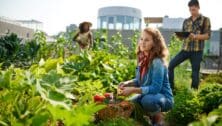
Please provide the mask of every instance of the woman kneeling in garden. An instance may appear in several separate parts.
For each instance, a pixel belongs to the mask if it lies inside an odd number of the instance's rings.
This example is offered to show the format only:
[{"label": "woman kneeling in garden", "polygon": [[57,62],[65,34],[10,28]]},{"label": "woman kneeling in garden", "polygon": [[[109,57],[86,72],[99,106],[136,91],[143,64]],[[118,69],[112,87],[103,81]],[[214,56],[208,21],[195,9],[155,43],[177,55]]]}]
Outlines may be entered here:
[{"label": "woman kneeling in garden", "polygon": [[138,44],[137,57],[138,55],[138,65],[136,69],[136,78],[132,80],[126,81],[119,84],[119,87],[121,95],[128,96],[132,94],[140,94],[135,97],[132,100],[140,105],[145,113],[149,114],[152,121],[153,125],[163,125],[163,120],[161,112],[169,111],[172,107],[174,102],[173,97],[168,78],[167,66],[167,62],[168,50],[166,46],[165,42],[159,30],[151,28],[147,28],[142,31],[141,38]]}]

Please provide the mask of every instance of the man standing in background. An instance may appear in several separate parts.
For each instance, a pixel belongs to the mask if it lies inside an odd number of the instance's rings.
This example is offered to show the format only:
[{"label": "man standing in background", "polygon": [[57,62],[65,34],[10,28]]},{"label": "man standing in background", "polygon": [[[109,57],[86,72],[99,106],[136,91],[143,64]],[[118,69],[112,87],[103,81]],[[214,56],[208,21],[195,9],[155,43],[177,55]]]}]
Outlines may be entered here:
[{"label": "man standing in background", "polygon": [[200,79],[199,78],[200,64],[202,60],[203,53],[204,47],[204,41],[210,39],[211,29],[210,18],[206,17],[199,13],[200,7],[198,0],[190,0],[188,4],[189,9],[191,16],[184,21],[183,26],[183,32],[190,32],[190,34],[188,38],[184,39],[183,46],[182,50],[170,61],[169,68],[169,79],[171,86],[172,89],[174,89],[174,68],[186,60],[189,59],[192,67],[192,81],[191,88],[198,89]]}]

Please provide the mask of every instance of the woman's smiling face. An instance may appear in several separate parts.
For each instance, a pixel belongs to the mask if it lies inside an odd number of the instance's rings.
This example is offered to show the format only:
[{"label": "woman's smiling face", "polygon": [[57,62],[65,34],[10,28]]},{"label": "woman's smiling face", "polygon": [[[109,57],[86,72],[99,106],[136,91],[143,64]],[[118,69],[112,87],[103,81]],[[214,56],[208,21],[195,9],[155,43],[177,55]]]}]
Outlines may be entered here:
[{"label": "woman's smiling face", "polygon": [[147,52],[152,48],[153,44],[153,37],[149,34],[147,32],[143,31],[139,42],[139,46],[141,51],[146,51]]}]

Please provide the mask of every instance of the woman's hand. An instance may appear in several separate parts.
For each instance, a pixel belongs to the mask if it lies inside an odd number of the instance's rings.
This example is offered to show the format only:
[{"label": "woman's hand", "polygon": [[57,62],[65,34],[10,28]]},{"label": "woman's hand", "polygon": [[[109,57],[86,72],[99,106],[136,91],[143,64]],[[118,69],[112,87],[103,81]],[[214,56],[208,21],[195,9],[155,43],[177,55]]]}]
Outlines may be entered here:
[{"label": "woman's hand", "polygon": [[141,88],[133,87],[123,87],[122,91],[120,88],[121,91],[119,91],[119,95],[126,96],[128,96],[134,93],[137,94],[141,94],[142,92]]},{"label": "woman's hand", "polygon": [[125,86],[126,88],[128,84],[127,80],[126,82],[121,82],[118,86],[119,89],[123,90]]},{"label": "woman's hand", "polygon": [[135,87],[123,87],[123,88],[120,95],[127,96],[128,96],[134,93]]}]

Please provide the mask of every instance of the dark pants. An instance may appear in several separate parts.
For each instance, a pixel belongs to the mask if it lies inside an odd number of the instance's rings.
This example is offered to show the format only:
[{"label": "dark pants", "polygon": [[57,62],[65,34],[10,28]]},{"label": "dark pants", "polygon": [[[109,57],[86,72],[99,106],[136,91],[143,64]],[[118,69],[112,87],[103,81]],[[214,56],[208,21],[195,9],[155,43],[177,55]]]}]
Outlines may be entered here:
[{"label": "dark pants", "polygon": [[168,68],[169,70],[169,79],[171,86],[172,89],[174,89],[174,68],[186,60],[189,59],[192,67],[192,83],[191,87],[195,89],[197,89],[199,84],[199,79],[200,81],[199,76],[200,66],[201,60],[202,62],[203,51],[190,52],[182,50],[183,51],[181,51],[171,60]]}]

